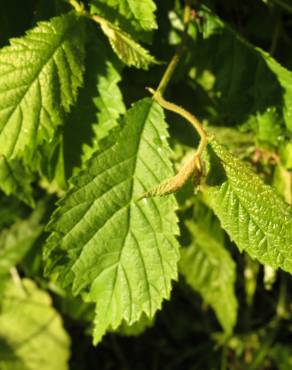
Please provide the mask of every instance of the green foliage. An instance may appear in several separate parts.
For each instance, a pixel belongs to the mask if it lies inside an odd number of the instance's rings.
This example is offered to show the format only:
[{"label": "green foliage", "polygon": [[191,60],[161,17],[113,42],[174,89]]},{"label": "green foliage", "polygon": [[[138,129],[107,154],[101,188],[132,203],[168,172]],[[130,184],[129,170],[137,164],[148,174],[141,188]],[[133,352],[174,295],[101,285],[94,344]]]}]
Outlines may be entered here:
[{"label": "green foliage", "polygon": [[34,211],[29,218],[15,222],[10,228],[3,229],[0,234],[0,274],[3,275],[8,273],[11,268],[16,266],[23,258],[30,249],[43,230],[43,225],[41,225],[41,220],[43,216],[45,204],[38,204],[37,208]]},{"label": "green foliage", "polygon": [[[55,271],[59,277],[59,283],[64,286],[71,285],[74,293],[87,292],[87,300],[97,303],[94,336],[94,342],[98,343],[108,327],[116,329],[124,318],[130,325],[138,320],[144,311],[151,318],[161,306],[162,299],[169,297],[171,282],[177,275],[178,246],[175,237],[178,231],[175,217],[176,203],[172,197],[139,201],[138,197],[149,187],[172,174],[169,158],[170,150],[166,141],[167,132],[161,108],[149,98],[138,102],[130,109],[125,118],[124,126],[114,144],[93,156],[87,164],[86,169],[73,180],[74,187],[59,204],[59,208],[55,213],[48,228],[54,232],[49,239],[46,249],[47,272]],[[147,162],[145,158],[146,152],[148,156]]]},{"label": "green foliage", "polygon": [[245,164],[231,155],[226,149],[214,140],[211,140],[211,146],[214,152],[210,151],[210,175],[206,181],[206,187],[204,191],[210,205],[214,210],[224,228],[235,242],[241,251],[246,250],[253,258],[257,258],[262,263],[267,264],[275,268],[280,267],[286,271],[292,273],[292,265],[290,248],[292,239],[292,210],[270,186],[264,184],[262,180]]},{"label": "green foliage", "polygon": [[26,203],[31,206],[35,205],[34,204],[34,200],[32,194],[32,189],[30,183],[32,181],[31,177],[26,174],[25,170],[21,162],[17,160],[12,160],[8,161],[3,154],[0,158],[0,185],[3,192],[8,195],[15,194],[18,198]]},{"label": "green foliage", "polygon": [[[84,78],[84,85],[80,91],[76,104],[68,116],[64,128],[63,136],[64,140],[64,147],[65,177],[69,179],[72,174],[73,168],[77,169],[90,158],[93,153],[100,148],[103,140],[107,139],[110,133],[115,129],[119,127],[119,118],[126,110],[121,91],[118,85],[121,79],[121,74],[122,65],[112,51],[104,44],[104,40],[97,36],[95,32],[92,32],[90,39],[91,44],[87,47],[86,72]],[[74,133],[79,132],[78,136]]]},{"label": "green foliage", "polygon": [[[96,369],[149,370],[255,369],[264,370],[289,369],[291,365],[290,339],[292,334],[292,251],[292,71],[291,7],[288,0],[206,1],[208,7],[197,1],[118,0],[26,0],[2,0],[0,6],[0,348],[0,370]],[[168,68],[156,60],[168,62]]]},{"label": "green foliage", "polygon": [[108,18],[114,18],[111,20],[120,20],[121,26],[124,24],[123,19],[127,19],[135,30],[139,31],[144,30],[148,31],[157,28],[157,25],[155,17],[154,12],[156,8],[155,3],[151,0],[142,0],[138,2],[134,0],[109,0],[111,1],[103,0],[98,1],[94,0],[92,2],[92,8],[93,12],[96,12]]},{"label": "green foliage", "polygon": [[151,56],[148,51],[132,39],[129,34],[126,33],[116,26],[110,23],[106,22],[102,22],[101,27],[104,33],[108,38],[111,45],[113,49],[122,61],[129,66],[133,66],[144,69],[148,69],[150,64],[157,63],[154,57]]},{"label": "green foliage", "polygon": [[191,245],[181,250],[180,271],[185,277],[188,284],[202,295],[204,301],[214,309],[219,320],[227,335],[232,333],[236,321],[237,311],[237,303],[234,290],[235,277],[236,277],[234,261],[224,246],[224,240],[222,235],[220,236],[221,229],[219,229],[216,236],[216,228],[219,227],[215,224],[208,225],[206,218],[195,223],[189,220],[186,224],[191,235],[192,239]]},{"label": "green foliage", "polygon": [[64,112],[69,110],[71,105],[76,101],[77,89],[82,83],[84,48],[83,20],[73,14],[68,14],[63,16],[54,18],[49,22],[42,22],[35,28],[31,30],[22,38],[10,40],[11,45],[2,49],[0,53],[0,80],[1,84],[0,99],[0,107],[1,111],[0,120],[0,142],[1,154],[6,156],[7,160],[11,158],[21,158],[28,164],[36,149],[44,140],[49,141],[53,139],[56,127],[62,123]]},{"label": "green foliage", "polygon": [[51,370],[64,370],[68,369],[67,362],[69,355],[69,347],[70,341],[62,325],[61,318],[52,306],[51,299],[47,293],[37,288],[34,282],[28,279],[19,281],[19,285],[12,281],[8,281],[5,286],[5,290],[1,299],[0,328],[0,368],[8,370],[34,370],[38,369]]},{"label": "green foliage", "polygon": [[216,102],[219,112],[226,121],[237,124],[242,124],[255,130],[258,135],[258,139],[273,145],[278,145],[279,138],[285,134],[285,125],[291,134],[292,128],[292,115],[291,111],[292,97],[292,73],[282,66],[266,52],[261,49],[250,44],[207,8],[203,8],[201,14],[204,19],[202,34],[196,31],[194,37],[195,41],[194,58],[195,78],[199,81],[205,70],[213,75],[214,81],[209,92]]}]

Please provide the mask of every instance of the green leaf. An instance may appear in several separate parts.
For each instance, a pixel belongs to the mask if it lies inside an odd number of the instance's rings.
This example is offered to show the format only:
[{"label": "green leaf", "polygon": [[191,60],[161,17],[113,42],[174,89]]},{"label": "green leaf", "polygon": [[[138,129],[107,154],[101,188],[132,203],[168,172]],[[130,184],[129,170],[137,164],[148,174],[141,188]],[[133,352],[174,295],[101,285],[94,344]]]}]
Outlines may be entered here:
[{"label": "green leaf", "polygon": [[0,234],[0,274],[8,273],[10,269],[18,264],[30,249],[43,230],[43,225],[41,225],[41,220],[43,216],[44,210],[44,204],[40,203],[28,219],[18,221],[9,228],[2,230]]},{"label": "green leaf", "polygon": [[104,16],[108,19],[106,16],[111,16],[113,19],[113,12],[117,12],[119,14],[115,14],[115,18],[124,18],[128,20],[136,30],[144,30],[148,31],[157,28],[157,25],[154,12],[156,11],[156,6],[153,0],[109,0],[100,0],[92,2],[92,11]]},{"label": "green leaf", "polygon": [[292,273],[291,243],[292,243],[292,210],[290,206],[283,201],[273,188],[267,185],[243,162],[234,157],[230,152],[220,145],[215,140],[211,140],[211,146],[213,151],[210,150],[211,162],[211,166],[204,190],[204,193],[207,198],[208,202],[221,222],[222,226],[235,242],[241,251],[245,250],[254,258],[258,259],[261,263],[270,265],[274,268],[279,267],[286,271]]},{"label": "green leaf", "polygon": [[122,94],[118,84],[121,80],[121,63],[114,57],[113,53],[105,48],[102,51],[99,44],[99,49],[95,51],[95,58],[100,60],[102,52],[104,55],[102,62],[97,63],[95,72],[97,77],[96,87],[98,95],[92,99],[97,110],[96,118],[96,123],[93,127],[94,134],[91,146],[86,146],[84,149],[83,162],[90,158],[94,151],[98,149],[100,144],[103,139],[107,138],[112,130],[118,127],[119,123],[118,122],[119,118],[127,111],[124,103]]},{"label": "green leaf", "polygon": [[0,155],[0,187],[3,192],[7,195],[13,194],[19,199],[27,204],[32,207],[34,206],[34,200],[32,194],[32,190],[30,182],[32,181],[32,175],[27,174],[23,166],[20,161],[11,159],[13,160],[8,161],[3,155]]},{"label": "green leaf", "polygon": [[[237,313],[237,302],[234,289],[236,277],[236,271],[235,264],[223,243],[222,231],[214,222],[209,226],[206,219],[195,222],[190,220],[186,221],[186,225],[191,235],[191,246],[181,249],[180,271],[185,277],[188,284],[196,291],[200,293],[204,301],[211,306],[214,310],[218,319],[227,335],[231,334],[236,321]],[[219,238],[218,232],[221,234]]]},{"label": "green leaf", "polygon": [[62,123],[65,111],[69,111],[71,105],[75,102],[78,88],[82,83],[84,51],[84,41],[83,22],[79,17],[70,13],[63,16],[54,18],[49,22],[40,22],[38,26],[31,30],[22,38],[11,40],[11,45],[3,48],[0,52],[0,153],[8,159],[24,157],[25,161],[30,165],[31,156],[35,150],[44,140],[49,141],[53,139],[56,127]]},{"label": "green leaf", "polygon": [[45,251],[46,271],[57,275],[62,286],[71,285],[74,294],[85,292],[88,300],[96,303],[96,313],[94,335],[94,342],[98,343],[108,328],[116,329],[124,319],[130,325],[139,320],[143,311],[150,319],[161,306],[163,298],[169,298],[171,286],[171,280],[177,278],[178,245],[175,236],[178,232],[176,213],[177,205],[173,196],[137,201],[140,194],[174,173],[169,159],[170,150],[166,140],[168,136],[162,110],[152,99],[146,98],[136,103],[126,114],[124,127],[113,144],[103,151],[94,155],[87,165],[87,169],[79,174],[74,180],[72,189],[61,202],[49,225],[49,229],[53,232],[48,241]]},{"label": "green leaf", "polygon": [[34,282],[27,279],[23,279],[20,286],[11,280],[6,284],[4,295],[1,301],[0,326],[0,368],[7,370],[64,370],[68,369],[69,349],[70,340],[63,327],[61,318],[52,306],[51,298],[47,293],[38,289]]},{"label": "green leaf", "polygon": [[144,69],[148,69],[150,64],[158,63],[157,62],[154,57],[149,54],[149,52],[131,38],[131,36],[119,28],[108,22],[104,21],[100,24],[105,35],[107,36],[112,47],[115,52],[122,61],[129,66],[133,66]]}]

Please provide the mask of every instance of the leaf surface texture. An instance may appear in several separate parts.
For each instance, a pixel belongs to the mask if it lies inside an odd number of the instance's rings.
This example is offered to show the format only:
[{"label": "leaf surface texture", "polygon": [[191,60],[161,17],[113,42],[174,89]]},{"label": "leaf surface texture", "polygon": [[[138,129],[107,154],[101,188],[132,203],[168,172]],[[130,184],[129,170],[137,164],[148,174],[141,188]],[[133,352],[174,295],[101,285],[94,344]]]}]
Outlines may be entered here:
[{"label": "leaf surface texture", "polygon": [[123,62],[129,66],[133,66],[147,70],[151,64],[157,63],[154,57],[149,54],[148,50],[145,49],[139,44],[131,38],[131,36],[119,28],[108,22],[101,23],[101,27],[106,36],[107,36],[112,47],[115,52]]},{"label": "leaf surface texture", "polygon": [[76,100],[77,90],[82,83],[84,51],[84,43],[83,20],[71,13],[54,18],[48,22],[41,22],[33,29],[27,32],[24,37],[11,40],[11,45],[4,48],[0,51],[0,153],[8,158],[25,157],[27,163],[31,160],[30,156],[34,151],[44,140],[49,141],[53,138],[56,127],[62,123],[64,114]]},{"label": "leaf surface texture", "polygon": [[163,299],[169,297],[172,279],[177,278],[178,244],[175,237],[178,232],[177,219],[175,213],[177,206],[173,196],[142,201],[138,201],[139,196],[154,185],[173,174],[172,166],[169,159],[170,151],[166,138],[168,136],[162,110],[152,99],[146,98],[134,104],[125,117],[124,126],[117,138],[116,142],[103,151],[94,155],[87,165],[87,169],[75,178],[73,189],[61,202],[49,225],[49,229],[53,231],[46,245],[47,271],[56,273],[63,285],[71,285],[75,294],[84,292],[89,300],[96,303],[96,314],[94,336],[95,344],[99,341],[109,327],[116,329],[124,319],[130,325],[137,321],[143,312],[151,318],[160,307]]},{"label": "leaf surface texture", "polygon": [[207,185],[204,191],[211,206],[220,220],[223,227],[235,242],[241,251],[245,250],[254,258],[258,259],[261,263],[270,265],[275,268],[279,267],[286,271],[292,273],[292,258],[291,254],[292,236],[292,211],[290,206],[282,200],[273,188],[267,185],[243,162],[234,157],[230,152],[214,140],[212,140],[211,145],[214,152],[211,151],[211,162],[210,177],[207,181]]}]

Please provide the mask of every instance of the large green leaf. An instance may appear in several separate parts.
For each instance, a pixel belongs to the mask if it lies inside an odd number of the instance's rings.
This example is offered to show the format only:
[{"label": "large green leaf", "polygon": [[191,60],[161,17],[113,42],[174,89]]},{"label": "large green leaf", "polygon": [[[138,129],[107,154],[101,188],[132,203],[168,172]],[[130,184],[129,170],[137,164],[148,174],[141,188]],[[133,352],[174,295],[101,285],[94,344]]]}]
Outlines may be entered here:
[{"label": "large green leaf", "polygon": [[196,223],[189,220],[186,224],[191,235],[192,239],[191,246],[181,249],[180,271],[185,277],[187,282],[192,288],[200,293],[204,301],[213,308],[219,321],[227,334],[231,333],[236,322],[237,310],[237,303],[234,290],[236,275],[235,264],[229,253],[215,235],[215,225],[209,229],[205,227],[200,223]]},{"label": "large green leaf", "polygon": [[214,210],[221,222],[222,226],[236,243],[240,250],[246,250],[252,257],[257,259],[262,263],[270,265],[275,268],[279,267],[286,271],[292,273],[292,258],[291,254],[292,236],[292,208],[282,200],[273,188],[263,183],[260,177],[253,172],[248,165],[234,157],[230,152],[212,139],[211,144],[210,156],[211,166],[204,191],[210,205]]},{"label": "large green leaf", "polygon": [[84,51],[83,21],[79,17],[70,13],[63,16],[54,18],[49,22],[40,22],[38,26],[31,30],[22,38],[11,40],[11,45],[4,48],[0,51],[0,154],[5,155],[7,159],[24,157],[28,163],[30,159],[29,154],[33,154],[35,150],[44,140],[48,141],[52,140],[56,128],[62,121],[65,111],[69,111],[71,105],[75,102],[78,88],[82,83]]},{"label": "large green leaf", "polygon": [[62,325],[61,318],[52,306],[51,298],[47,293],[38,289],[34,283],[26,278],[17,284],[12,281],[8,281],[5,287],[4,295],[1,298],[0,327],[0,370],[65,370],[69,368],[67,364],[69,357],[69,338]]},{"label": "large green leaf", "polygon": [[103,151],[94,155],[87,165],[87,169],[75,178],[73,188],[60,203],[60,207],[55,213],[49,226],[53,232],[48,241],[46,249],[47,272],[58,274],[60,283],[64,285],[71,285],[74,293],[88,293],[87,299],[96,303],[96,314],[94,336],[94,343],[98,342],[109,327],[116,329],[124,319],[130,325],[137,321],[144,311],[149,318],[160,308],[163,298],[169,297],[171,282],[177,275],[178,245],[175,236],[178,232],[177,221],[175,213],[177,206],[173,197],[151,199],[143,201],[138,200],[140,195],[173,174],[169,158],[170,150],[166,140],[167,133],[162,110],[152,99],[146,98],[136,103],[126,115],[124,127],[117,138],[116,142]]}]

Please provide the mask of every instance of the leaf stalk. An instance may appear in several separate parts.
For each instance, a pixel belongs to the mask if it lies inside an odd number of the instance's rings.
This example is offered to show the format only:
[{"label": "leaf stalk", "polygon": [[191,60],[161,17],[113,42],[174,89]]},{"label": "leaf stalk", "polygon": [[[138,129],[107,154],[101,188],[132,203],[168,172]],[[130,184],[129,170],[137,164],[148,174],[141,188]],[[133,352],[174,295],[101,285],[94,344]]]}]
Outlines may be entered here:
[{"label": "leaf stalk", "polygon": [[169,82],[170,81],[179,62],[184,51],[188,36],[188,29],[189,23],[191,19],[191,7],[189,1],[190,0],[186,0],[186,4],[185,4],[183,20],[184,25],[184,29],[181,42],[177,48],[176,52],[175,53],[167,67],[165,71],[157,89],[156,92],[161,94],[162,96],[165,91]]}]

